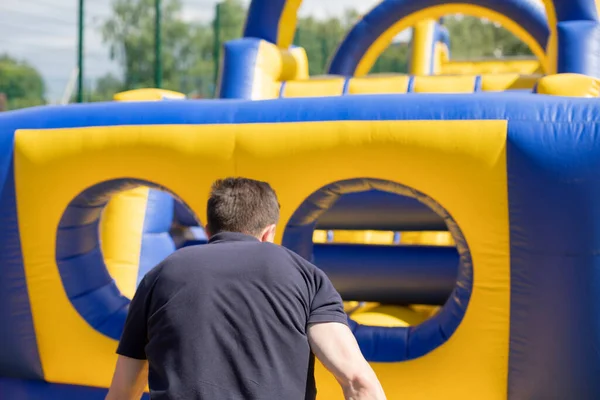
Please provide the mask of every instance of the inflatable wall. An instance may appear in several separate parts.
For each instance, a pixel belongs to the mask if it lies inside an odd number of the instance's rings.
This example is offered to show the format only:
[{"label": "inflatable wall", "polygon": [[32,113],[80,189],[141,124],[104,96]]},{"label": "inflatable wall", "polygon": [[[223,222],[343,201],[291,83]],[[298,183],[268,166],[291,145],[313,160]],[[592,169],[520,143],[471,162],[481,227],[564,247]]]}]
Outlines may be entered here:
[{"label": "inflatable wall", "polygon": [[[372,363],[390,399],[593,399],[600,398],[598,309],[600,295],[595,258],[600,242],[595,236],[600,192],[599,92],[596,41],[598,13],[594,1],[546,1],[546,17],[534,1],[467,1],[473,10],[508,20],[534,50],[545,77],[495,71],[457,76],[435,75],[446,59],[448,39],[437,21],[455,5],[436,1],[385,0],[353,27],[331,62],[349,69],[322,78],[309,77],[305,50],[291,45],[299,1],[255,0],[251,3],[244,37],[226,44],[220,96],[239,100],[191,101],[176,93],[152,90],[121,93],[113,103],[39,107],[0,115],[0,399],[103,399],[116,361],[115,352],[131,296],[144,273],[178,247],[206,243],[200,228],[211,182],[232,174],[269,181],[278,193],[282,207],[277,242],[313,261],[329,275],[346,301],[351,327],[366,358]],[[413,54],[414,75],[372,76],[366,74],[386,40],[405,27],[414,26],[419,54]],[[318,365],[317,378],[320,399],[341,399],[336,381]],[[344,52],[344,43],[356,36],[358,52]],[[436,246],[424,246],[421,238],[434,235]]]}]

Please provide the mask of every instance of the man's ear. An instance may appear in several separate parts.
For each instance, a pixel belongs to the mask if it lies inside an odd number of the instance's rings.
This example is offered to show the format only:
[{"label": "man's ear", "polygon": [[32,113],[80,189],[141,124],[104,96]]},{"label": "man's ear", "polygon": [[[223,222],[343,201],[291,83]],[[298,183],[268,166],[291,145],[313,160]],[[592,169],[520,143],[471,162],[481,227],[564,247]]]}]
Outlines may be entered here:
[{"label": "man's ear", "polygon": [[212,235],[211,231],[208,224],[206,225],[205,225],[204,229],[208,239],[210,239],[210,238]]},{"label": "man's ear", "polygon": [[260,242],[266,242],[273,243],[274,241],[276,229],[276,225],[275,224],[271,224],[265,228],[259,238]]}]

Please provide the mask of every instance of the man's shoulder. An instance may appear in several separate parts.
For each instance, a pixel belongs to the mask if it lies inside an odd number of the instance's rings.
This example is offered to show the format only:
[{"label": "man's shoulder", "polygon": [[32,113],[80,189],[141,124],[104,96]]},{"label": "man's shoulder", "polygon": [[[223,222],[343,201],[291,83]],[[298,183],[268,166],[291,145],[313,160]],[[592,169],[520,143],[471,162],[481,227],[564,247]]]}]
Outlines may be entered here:
[{"label": "man's shoulder", "polygon": [[202,257],[203,250],[201,249],[206,245],[196,245],[178,249],[169,255],[162,261],[149,271],[146,275],[149,279],[155,279],[165,272],[169,271],[173,271],[175,267],[190,265],[191,260],[197,261],[199,257]]},{"label": "man's shoulder", "polygon": [[313,264],[295,252],[283,246],[277,244],[271,243],[263,243],[263,247],[264,246],[274,253],[287,258],[294,262],[302,265],[309,268],[317,268]]},{"label": "man's shoulder", "polygon": [[283,246],[270,243],[265,243],[265,246],[272,249],[272,254],[276,254],[279,260],[285,261],[285,263],[295,270],[300,272],[304,279],[312,280],[321,273],[320,269],[309,261],[295,252]]}]

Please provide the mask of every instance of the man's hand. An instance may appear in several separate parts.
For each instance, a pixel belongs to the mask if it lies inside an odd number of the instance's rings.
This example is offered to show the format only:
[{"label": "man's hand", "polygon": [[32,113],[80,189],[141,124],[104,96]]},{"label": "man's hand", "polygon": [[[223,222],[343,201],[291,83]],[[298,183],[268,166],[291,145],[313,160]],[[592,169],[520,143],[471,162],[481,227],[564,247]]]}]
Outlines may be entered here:
[{"label": "man's hand", "polygon": [[372,368],[364,358],[353,334],[345,324],[331,322],[308,325],[308,337],[311,348],[314,354],[335,377],[342,387],[346,400],[385,400],[385,394]]},{"label": "man's hand", "polygon": [[105,400],[139,400],[142,396],[147,383],[148,371],[148,362],[145,360],[139,360],[123,356],[119,356],[110,389]]}]

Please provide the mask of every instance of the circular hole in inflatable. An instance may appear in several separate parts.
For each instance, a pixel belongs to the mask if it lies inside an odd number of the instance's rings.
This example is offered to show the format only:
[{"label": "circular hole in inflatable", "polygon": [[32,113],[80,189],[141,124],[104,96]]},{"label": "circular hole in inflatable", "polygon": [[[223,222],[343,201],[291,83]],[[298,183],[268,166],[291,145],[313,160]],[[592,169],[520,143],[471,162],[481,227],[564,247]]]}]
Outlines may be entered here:
[{"label": "circular hole in inflatable", "polygon": [[442,345],[454,332],[464,316],[472,288],[472,267],[470,253],[461,231],[447,211],[430,197],[413,189],[394,182],[371,179],[354,179],[333,183],[320,189],[307,198],[295,212],[289,221],[284,233],[283,244],[313,262],[325,271],[346,302],[352,328],[367,359],[374,362],[396,362],[419,357]]},{"label": "circular hole in inflatable", "polygon": [[149,182],[131,179],[119,179],[98,184],[86,189],[72,200],[64,211],[57,230],[56,249],[56,260],[63,286],[70,301],[82,317],[98,331],[114,339],[119,339],[123,328],[129,303],[139,282],[147,272],[175,250],[179,241],[202,240],[202,232],[190,240],[189,233],[178,238],[177,233],[185,231],[195,218],[190,209],[177,200],[163,188]]}]

